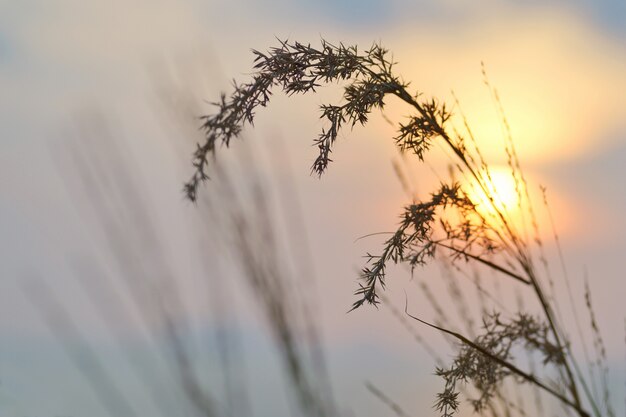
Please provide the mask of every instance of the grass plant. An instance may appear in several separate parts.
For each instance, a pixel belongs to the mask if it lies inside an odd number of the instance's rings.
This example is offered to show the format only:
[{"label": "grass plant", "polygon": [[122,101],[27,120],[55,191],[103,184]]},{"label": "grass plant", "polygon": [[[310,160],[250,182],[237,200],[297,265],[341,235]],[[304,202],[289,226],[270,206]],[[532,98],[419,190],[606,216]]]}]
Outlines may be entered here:
[{"label": "grass plant", "polygon": [[[442,260],[453,269],[467,273],[477,267],[491,272],[491,279],[507,279],[523,299],[533,299],[541,307],[539,316],[524,312],[521,304],[518,312],[489,312],[483,309],[482,330],[473,335],[450,329],[444,323],[434,324],[415,316],[404,306],[405,316],[441,332],[459,346],[452,363],[439,365],[436,372],[443,380],[445,388],[437,395],[435,407],[443,417],[451,416],[459,410],[461,392],[467,394],[475,411],[495,415],[525,414],[523,407],[514,405],[513,394],[505,395],[505,381],[512,380],[516,386],[527,385],[559,402],[567,413],[585,417],[613,416],[606,383],[607,360],[592,307],[590,295],[586,296],[597,359],[593,366],[600,371],[601,393],[593,388],[597,382],[583,375],[581,364],[572,352],[571,340],[559,317],[559,309],[553,296],[554,283],[550,275],[533,203],[497,91],[484,79],[500,115],[509,172],[514,180],[518,206],[523,215],[521,221],[514,220],[506,206],[497,198],[492,168],[484,157],[468,122],[462,114],[463,133],[451,127],[451,108],[437,99],[424,97],[398,75],[388,51],[377,43],[362,51],[355,46],[335,45],[322,39],[320,48],[296,42],[282,41],[267,52],[254,51],[254,71],[251,82],[234,84],[232,94],[220,96],[215,113],[202,118],[203,141],[199,143],[193,156],[194,173],[183,188],[190,201],[198,201],[200,184],[209,178],[211,159],[222,145],[229,146],[242,132],[245,125],[253,125],[257,110],[268,105],[276,89],[290,95],[314,93],[325,84],[342,83],[343,95],[341,103],[320,105],[320,116],[327,124],[313,141],[319,152],[311,167],[312,174],[321,176],[330,166],[333,147],[342,129],[367,124],[372,112],[384,109],[389,95],[399,99],[411,110],[408,120],[397,125],[394,141],[401,152],[414,154],[420,161],[425,161],[432,146],[442,145],[451,156],[451,179],[440,184],[427,199],[412,202],[402,209],[398,226],[379,251],[367,254],[350,311],[384,302],[388,266],[393,263],[406,264],[413,270],[435,260]],[[527,350],[529,357],[541,357],[543,372],[538,372],[532,360],[525,364],[514,358],[518,349]],[[371,384],[370,389],[399,415],[404,413],[401,408]],[[485,294],[480,285],[486,278],[472,277],[481,298]],[[556,379],[548,378],[550,369],[558,375]],[[463,295],[456,291],[457,300],[463,300]],[[254,266],[251,277],[258,272]]]}]

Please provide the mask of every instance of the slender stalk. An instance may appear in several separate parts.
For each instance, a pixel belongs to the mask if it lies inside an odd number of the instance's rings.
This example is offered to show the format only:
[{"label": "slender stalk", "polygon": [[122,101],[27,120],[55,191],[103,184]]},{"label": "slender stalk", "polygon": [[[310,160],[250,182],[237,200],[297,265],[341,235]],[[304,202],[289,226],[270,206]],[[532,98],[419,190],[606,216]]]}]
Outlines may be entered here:
[{"label": "slender stalk", "polygon": [[440,246],[449,249],[457,253],[477,261],[489,267],[521,282],[527,285],[532,285],[532,282],[525,278],[503,267],[485,259],[481,257],[472,254],[460,249],[445,244],[440,242],[434,242]]},{"label": "slender stalk", "polygon": [[[528,264],[522,265],[530,279],[534,290],[542,307],[556,342],[560,349],[565,350],[555,323],[551,307],[545,297],[534,272]],[[576,404],[580,406],[580,399],[574,376],[569,364],[567,355],[564,355],[563,366],[567,374],[569,381],[569,388]]]},{"label": "slender stalk", "polygon": [[466,345],[476,350],[490,359],[531,383],[536,385],[576,411],[581,417],[591,417],[586,411],[582,409],[578,403],[571,400],[548,386],[539,380],[533,375],[525,372],[509,362],[504,360],[478,345],[459,333],[440,327],[412,315],[408,311],[408,302],[405,306],[405,312],[409,317],[426,325],[449,335],[459,340]]}]

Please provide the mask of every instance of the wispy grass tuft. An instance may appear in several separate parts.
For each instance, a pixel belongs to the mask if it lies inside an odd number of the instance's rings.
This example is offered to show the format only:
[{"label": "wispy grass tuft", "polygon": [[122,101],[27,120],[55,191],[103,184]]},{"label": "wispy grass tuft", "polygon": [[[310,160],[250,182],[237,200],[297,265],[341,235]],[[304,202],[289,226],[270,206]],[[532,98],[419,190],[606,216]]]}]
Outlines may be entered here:
[{"label": "wispy grass tuft", "polygon": [[[386,96],[396,96],[411,111],[406,121],[395,124],[397,133],[392,139],[402,154],[413,154],[421,162],[428,163],[428,153],[434,145],[442,147],[450,157],[450,180],[444,181],[425,199],[413,201],[402,209],[398,226],[379,251],[367,253],[350,311],[369,305],[378,305],[387,284],[387,266],[401,262],[413,271],[435,260],[444,260],[456,270],[476,268],[491,273],[498,286],[507,281],[522,297],[533,299],[540,309],[538,316],[520,310],[511,314],[483,311],[481,332],[474,336],[462,293],[453,283],[449,287],[458,312],[464,317],[467,335],[411,315],[416,320],[443,333],[461,345],[451,365],[438,368],[437,374],[444,378],[444,390],[437,395],[436,407],[442,416],[452,416],[460,407],[460,391],[465,384],[471,384],[476,395],[470,400],[476,412],[488,409],[496,416],[497,403],[506,415],[516,410],[504,393],[503,382],[509,380],[534,387],[580,417],[612,415],[606,377],[602,378],[603,394],[601,399],[590,392],[590,382],[582,376],[577,358],[573,354],[555,297],[555,285],[551,275],[526,177],[523,172],[499,93],[489,82],[483,65],[483,77],[497,111],[509,170],[514,180],[521,220],[514,220],[509,210],[496,196],[492,167],[485,158],[466,118],[461,112],[465,134],[451,126],[452,111],[436,98],[425,98],[398,75],[387,50],[377,43],[362,52],[355,46],[335,45],[322,40],[320,49],[296,42],[279,41],[279,45],[266,52],[253,51],[255,71],[249,83],[235,84],[231,96],[222,95],[215,113],[203,118],[204,141],[199,143],[193,157],[194,173],[184,187],[187,198],[197,200],[200,183],[208,178],[209,158],[215,154],[218,145],[227,145],[241,134],[244,125],[253,123],[256,110],[269,104],[273,89],[279,89],[288,95],[313,93],[324,84],[342,83],[343,99],[341,103],[320,105],[321,117],[327,124],[314,142],[320,152],[310,168],[315,175],[322,175],[330,165],[333,146],[341,129],[366,124],[374,110],[384,110]],[[512,354],[515,345],[543,358],[542,372],[528,371]],[[591,323],[598,366],[606,376],[606,354],[593,313]],[[423,283],[422,289],[442,318],[446,313]],[[409,182],[396,165],[405,192],[409,193]],[[558,377],[556,381],[550,381],[550,368]],[[587,297],[587,304],[591,312],[591,300]]]}]

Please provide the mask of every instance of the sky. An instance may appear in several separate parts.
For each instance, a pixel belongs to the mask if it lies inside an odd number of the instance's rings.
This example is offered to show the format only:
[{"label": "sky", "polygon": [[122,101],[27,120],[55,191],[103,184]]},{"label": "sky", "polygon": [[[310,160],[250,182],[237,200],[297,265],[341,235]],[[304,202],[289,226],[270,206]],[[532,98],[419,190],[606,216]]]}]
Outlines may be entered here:
[{"label": "sky", "polygon": [[[622,1],[445,1],[364,0],[154,1],[0,0],[0,417],[108,416],[68,352],[81,343],[48,325],[43,301],[27,290],[43,280],[133,402],[137,416],[155,412],[126,365],[127,354],[140,363],[149,347],[120,311],[113,332],[122,335],[115,346],[99,313],[77,282],[78,275],[99,286],[95,272],[81,273],[81,265],[99,265],[105,275],[115,275],[115,253],[133,252],[108,239],[111,228],[99,217],[109,206],[119,211],[130,237],[137,224],[156,225],[159,244],[144,249],[185,278],[178,283],[192,296],[216,261],[233,284],[224,284],[237,306],[237,326],[221,323],[202,297],[193,298],[190,314],[203,335],[217,328],[238,333],[247,355],[246,372],[256,389],[250,399],[259,416],[285,413],[290,408],[283,389],[262,382],[280,380],[270,338],[231,261],[220,258],[220,222],[182,199],[179,189],[192,170],[185,163],[199,137],[196,117],[211,111],[210,103],[231,88],[231,79],[246,81],[252,69],[251,49],[266,50],[283,38],[319,46],[319,38],[367,47],[377,41],[392,51],[398,72],[419,92],[453,103],[455,95],[489,158],[496,165],[506,164],[501,149],[501,126],[482,73],[483,64],[490,84],[497,88],[530,183],[546,186],[575,295],[583,301],[583,275],[588,274],[616,385],[616,405],[623,408],[624,359],[623,254],[626,250],[626,188],[622,185],[626,174],[626,3]],[[432,376],[434,364],[386,310],[368,309],[347,314],[363,254],[381,246],[382,237],[358,238],[369,233],[393,230],[401,207],[409,201],[394,173],[392,162],[402,160],[393,144],[394,129],[378,114],[368,124],[343,133],[333,154],[334,163],[321,179],[308,175],[315,151],[310,145],[322,126],[316,107],[341,96],[337,87],[328,87],[317,96],[288,98],[278,93],[231,153],[220,150],[226,166],[245,165],[236,176],[245,183],[258,174],[246,170],[246,151],[259,156],[259,175],[276,194],[292,202],[275,215],[302,227],[293,239],[307,249],[308,272],[316,278],[316,305],[333,384],[344,409],[358,415],[377,415],[389,411],[363,388],[366,379],[386,388],[413,415],[428,413],[440,380]],[[98,203],[80,186],[89,168],[105,183],[131,175],[150,211],[136,213],[125,207],[127,200],[111,194]],[[399,267],[387,288],[394,300],[418,290],[413,279]],[[434,184],[429,168],[413,166],[409,167],[418,195],[426,195]],[[391,99],[384,116],[401,121],[408,110]],[[419,275],[440,290],[437,268],[429,268]],[[417,294],[411,302],[420,314],[433,314]],[[199,250],[196,239],[207,239],[202,228],[208,228],[207,251]],[[445,167],[446,161],[433,154],[432,165]],[[559,265],[553,246],[548,253],[551,264]],[[446,344],[425,331],[437,347]],[[202,367],[217,359],[210,353]],[[110,292],[113,306],[120,293]],[[156,379],[167,374],[157,368]]]}]

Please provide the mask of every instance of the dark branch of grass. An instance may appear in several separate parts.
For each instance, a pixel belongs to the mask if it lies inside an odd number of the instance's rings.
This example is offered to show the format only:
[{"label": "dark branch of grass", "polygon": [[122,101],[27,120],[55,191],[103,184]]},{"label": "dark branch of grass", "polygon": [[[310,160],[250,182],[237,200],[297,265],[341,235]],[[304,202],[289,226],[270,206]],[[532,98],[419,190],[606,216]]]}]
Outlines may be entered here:
[{"label": "dark branch of grass", "polygon": [[[482,355],[487,359],[486,363],[499,365],[501,367],[507,369],[510,373],[520,377],[524,380],[533,384],[542,389],[573,409],[582,416],[590,416],[574,402],[569,399],[559,392],[540,381],[533,375],[525,372],[501,357],[475,342],[458,333],[433,324],[412,315],[408,311],[408,302],[405,306],[405,314],[419,322],[451,336],[457,339],[468,347]],[[455,396],[455,385],[451,384],[439,397],[437,408],[441,411],[447,408],[455,411],[458,406],[457,394]],[[545,359],[549,361],[563,361],[562,354],[551,354]],[[458,375],[451,374],[450,380],[456,381],[457,377],[463,379],[467,377],[462,374]],[[445,377],[451,371],[439,370],[438,373]],[[479,409],[483,404],[479,402]],[[551,350],[546,350],[547,354]],[[555,345],[554,349],[558,351]]]},{"label": "dark branch of grass", "polygon": [[409,322],[404,314],[382,293],[381,298],[382,304],[389,309],[392,315],[421,347],[425,350],[430,357],[436,362],[437,366],[444,366],[444,362],[441,356],[413,326]]},{"label": "dark branch of grass", "polygon": [[392,64],[386,58],[387,51],[379,45],[375,45],[360,55],[356,47],[340,44],[336,46],[322,40],[321,50],[296,42],[280,41],[280,46],[272,49],[267,53],[253,51],[255,73],[251,82],[240,85],[234,83],[234,91],[228,99],[223,94],[219,102],[215,103],[219,110],[216,114],[204,117],[202,127],[206,135],[204,143],[199,144],[194,155],[195,172],[185,187],[185,192],[189,199],[195,201],[199,184],[208,178],[207,168],[209,155],[215,154],[217,145],[229,145],[232,139],[240,134],[244,124],[253,124],[256,108],[267,106],[274,87],[280,87],[288,96],[313,92],[323,84],[353,79],[352,83],[344,88],[345,105],[321,105],[322,117],[331,125],[322,131],[314,143],[319,148],[319,154],[312,166],[312,171],[321,175],[331,161],[330,154],[339,131],[343,125],[365,124],[372,109],[384,106],[383,97],[402,85],[396,77],[381,77],[380,74],[390,74]]},{"label": "dark branch of grass", "polygon": [[[438,243],[433,239],[438,210],[453,206],[469,210],[473,208],[473,204],[460,192],[460,187],[457,183],[450,186],[442,184],[439,191],[431,195],[430,201],[416,203],[406,207],[397,231],[385,242],[383,252],[379,255],[366,254],[366,260],[371,266],[362,268],[360,279],[364,282],[356,292],[359,298],[354,302],[351,311],[367,302],[374,305],[378,303],[377,285],[384,289],[386,268],[387,262],[406,262],[413,268],[426,264],[427,260],[433,258]],[[451,229],[450,233],[455,233]]]},{"label": "dark branch of grass", "polygon": [[447,245],[444,243],[436,242],[436,244],[440,246],[448,249],[452,251],[456,254],[471,259],[489,267],[496,271],[500,272],[514,279],[527,285],[532,285],[529,280],[513,272],[508,269],[488,260],[484,259],[479,256],[474,255],[463,250]]},{"label": "dark branch of grass", "polygon": [[[434,322],[438,325],[450,328],[454,327],[447,312],[447,309],[444,309],[435,294],[426,280],[420,280],[418,285],[423,294],[433,310],[435,314]],[[447,341],[452,341],[448,336]],[[449,335],[443,334],[444,338]]]},{"label": "dark branch of grass", "polygon": [[[388,300],[384,293],[381,298],[383,305],[389,308],[393,315],[422,348],[423,348],[435,362],[437,368],[443,369],[445,365],[443,358],[429,345],[425,338],[418,333],[410,324],[406,319],[407,315],[396,308],[396,306]],[[420,288],[436,314],[435,323],[440,327],[447,327],[451,326],[451,320],[447,313],[440,304],[428,285],[425,281],[419,281]],[[495,393],[506,412],[510,407],[509,402],[501,394],[500,389],[496,389]],[[492,417],[498,417],[498,413],[492,400],[485,404]],[[448,337],[444,333],[444,337],[451,347],[455,348],[456,344],[455,339]],[[458,389],[460,394],[468,397],[468,392],[465,386],[459,386]]]}]

